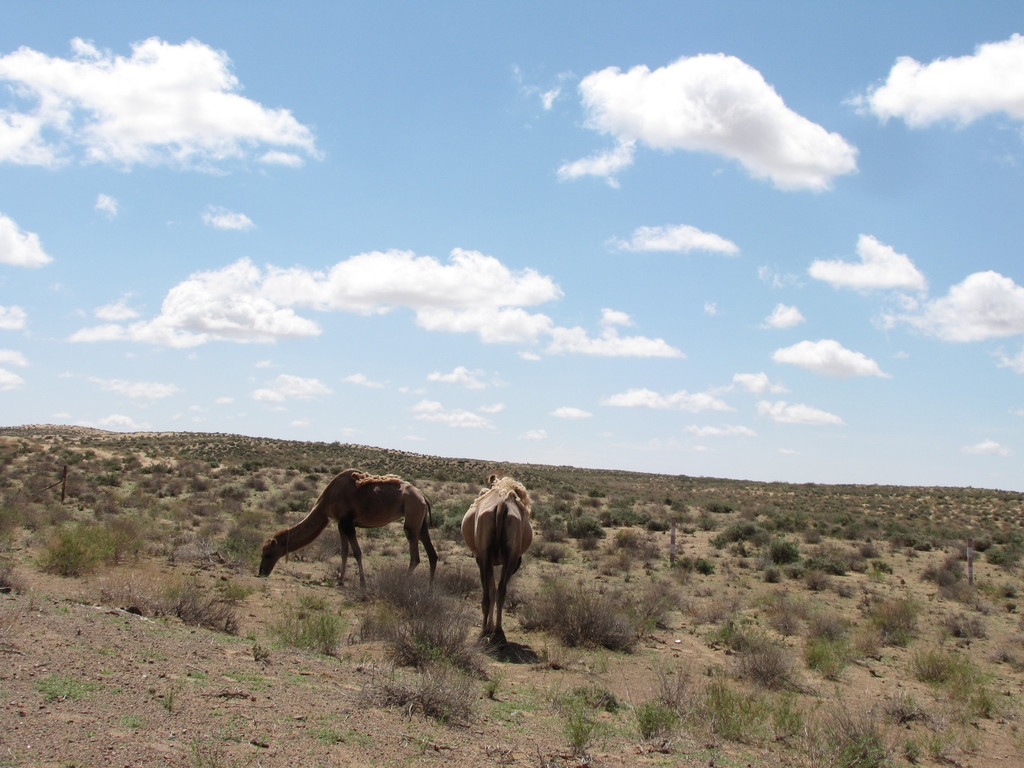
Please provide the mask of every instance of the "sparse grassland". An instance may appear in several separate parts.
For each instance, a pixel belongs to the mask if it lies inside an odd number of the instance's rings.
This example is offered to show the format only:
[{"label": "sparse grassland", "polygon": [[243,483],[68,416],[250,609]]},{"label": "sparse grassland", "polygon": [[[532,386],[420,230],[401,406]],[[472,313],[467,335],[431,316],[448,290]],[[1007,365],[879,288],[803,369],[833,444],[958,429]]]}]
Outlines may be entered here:
[{"label": "sparse grassland", "polygon": [[[952,765],[1005,766],[1024,750],[1024,580],[1024,494],[975,489],[792,485],[445,459],[367,447],[187,433],[125,435],[78,428],[0,428],[0,705],[19,725],[0,742],[0,764],[64,764],[61,744],[75,743],[74,764],[192,765],[413,764],[427,758],[460,768],[489,764],[536,766],[701,764],[869,768]],[[406,573],[407,546],[399,525],[360,532],[369,586],[338,585],[339,539],[332,526],[312,545],[289,555],[267,580],[254,577],[260,542],[273,531],[298,521],[332,475],[349,466],[404,476],[432,500],[440,566],[432,589],[423,568]],[[508,594],[507,648],[478,646],[479,575],[459,535],[459,521],[490,472],[508,473],[527,485],[533,498],[536,539]],[[967,538],[973,539],[973,584],[967,570]],[[668,554],[673,527],[678,545],[674,562]],[[68,466],[66,487],[52,487]]]}]

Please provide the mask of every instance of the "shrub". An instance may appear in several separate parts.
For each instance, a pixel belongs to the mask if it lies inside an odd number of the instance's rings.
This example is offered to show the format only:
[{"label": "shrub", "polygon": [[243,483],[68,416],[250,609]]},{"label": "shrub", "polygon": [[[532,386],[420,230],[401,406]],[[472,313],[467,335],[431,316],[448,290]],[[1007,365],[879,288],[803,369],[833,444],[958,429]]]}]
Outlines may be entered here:
[{"label": "shrub", "polygon": [[829,680],[838,680],[842,672],[848,664],[851,657],[850,642],[844,638],[815,637],[807,640],[804,650],[804,660],[808,667],[818,672],[825,678]]},{"label": "shrub", "polygon": [[871,622],[879,631],[881,642],[885,645],[904,647],[916,636],[918,616],[920,609],[916,602],[909,598],[899,598],[876,603],[870,607],[868,617]]},{"label": "shrub", "polygon": [[234,608],[219,596],[202,587],[194,580],[190,580],[177,587],[172,588],[167,591],[165,604],[161,608],[162,613],[174,615],[187,624],[235,634],[238,629],[238,622]]},{"label": "shrub", "polygon": [[827,764],[840,768],[889,768],[892,764],[891,751],[884,732],[874,713],[858,716],[836,706],[826,714],[822,721],[818,737],[817,751],[821,752]]},{"label": "shrub", "polygon": [[646,740],[668,736],[676,728],[679,718],[673,710],[660,702],[653,701],[643,703],[636,707],[634,711],[640,736]]},{"label": "shrub", "polygon": [[986,637],[986,632],[983,620],[978,616],[970,616],[961,612],[962,613],[948,615],[942,622],[943,627],[952,637],[959,638],[982,638]]},{"label": "shrub", "polygon": [[793,660],[789,651],[781,644],[762,636],[755,636],[748,642],[748,646],[738,653],[735,663],[735,671],[738,676],[751,681],[763,687],[774,690],[797,688]]},{"label": "shrub", "polygon": [[569,587],[562,579],[548,583],[536,597],[524,603],[519,610],[520,624],[528,631],[536,629],[553,632],[563,644],[570,647],[585,646],[605,647],[611,650],[631,651],[636,642],[637,632],[630,622],[621,601],[601,592],[592,585],[579,582]]},{"label": "shrub", "polygon": [[432,666],[413,676],[400,676],[395,673],[374,676],[361,692],[361,701],[366,706],[381,706],[403,710],[409,717],[416,712],[443,723],[462,722],[470,720],[476,694],[472,681],[466,674],[448,665]]},{"label": "shrub", "polygon": [[568,536],[578,539],[590,538],[599,539],[605,537],[605,532],[598,519],[589,514],[582,514],[570,518],[566,526]]},{"label": "shrub", "polygon": [[104,529],[96,525],[79,524],[60,528],[48,541],[39,559],[39,565],[44,571],[67,577],[79,577],[93,570],[103,561],[113,561],[115,554],[114,542]]},{"label": "shrub", "polygon": [[271,629],[280,642],[293,647],[300,648],[331,656],[336,653],[342,639],[342,625],[339,617],[323,610],[296,605],[292,605],[285,608],[280,618],[271,625]]},{"label": "shrub", "polygon": [[388,657],[395,663],[425,669],[442,663],[477,674],[483,674],[480,653],[468,639],[472,611],[465,603],[442,590],[437,583],[433,589],[425,580],[417,579],[404,568],[385,569],[370,587],[370,595],[375,599],[360,626],[360,635],[365,639],[376,638],[384,640]]},{"label": "shrub", "polygon": [[762,696],[737,689],[721,676],[717,676],[706,686],[699,712],[713,732],[722,737],[737,742],[756,742],[763,736],[771,710],[768,701]]},{"label": "shrub", "polygon": [[776,565],[784,565],[797,562],[800,558],[800,548],[797,542],[784,539],[775,538],[770,542],[768,555],[771,562]]}]

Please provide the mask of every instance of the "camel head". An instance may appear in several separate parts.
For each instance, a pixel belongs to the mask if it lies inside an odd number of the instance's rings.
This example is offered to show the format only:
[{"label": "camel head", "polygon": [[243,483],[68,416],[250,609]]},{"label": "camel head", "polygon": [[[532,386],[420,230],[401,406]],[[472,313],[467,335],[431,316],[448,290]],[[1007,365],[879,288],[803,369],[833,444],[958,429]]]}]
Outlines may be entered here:
[{"label": "camel head", "polygon": [[258,575],[262,577],[269,576],[277,562],[287,551],[283,539],[280,535],[276,535],[267,539],[262,548],[262,555]]}]

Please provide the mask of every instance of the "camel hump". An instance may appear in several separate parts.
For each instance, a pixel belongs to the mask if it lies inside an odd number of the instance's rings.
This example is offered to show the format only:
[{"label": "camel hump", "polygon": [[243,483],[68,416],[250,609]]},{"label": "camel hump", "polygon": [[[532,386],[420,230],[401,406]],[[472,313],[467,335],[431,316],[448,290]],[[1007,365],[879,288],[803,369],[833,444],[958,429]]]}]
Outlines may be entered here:
[{"label": "camel hump", "polygon": [[498,491],[502,499],[514,501],[519,506],[529,515],[531,510],[531,501],[528,493],[526,489],[522,484],[510,477],[502,477],[492,482],[491,488]]},{"label": "camel hump", "polygon": [[404,482],[401,477],[393,474],[379,475],[373,475],[363,472],[354,472],[352,476],[357,487],[369,484],[400,484]]}]

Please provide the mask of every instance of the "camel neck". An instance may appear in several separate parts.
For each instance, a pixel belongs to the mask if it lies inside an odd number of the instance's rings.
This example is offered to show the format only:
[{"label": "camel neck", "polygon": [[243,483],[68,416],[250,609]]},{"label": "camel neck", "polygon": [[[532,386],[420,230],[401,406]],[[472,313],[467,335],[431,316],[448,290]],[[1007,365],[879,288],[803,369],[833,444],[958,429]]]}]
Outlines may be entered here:
[{"label": "camel neck", "polygon": [[294,526],[284,531],[280,534],[283,538],[287,553],[304,547],[317,538],[326,526],[328,522],[328,517],[321,509],[319,503],[310,510],[306,517]]}]

